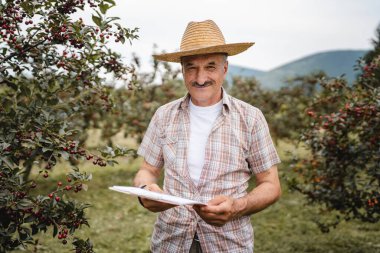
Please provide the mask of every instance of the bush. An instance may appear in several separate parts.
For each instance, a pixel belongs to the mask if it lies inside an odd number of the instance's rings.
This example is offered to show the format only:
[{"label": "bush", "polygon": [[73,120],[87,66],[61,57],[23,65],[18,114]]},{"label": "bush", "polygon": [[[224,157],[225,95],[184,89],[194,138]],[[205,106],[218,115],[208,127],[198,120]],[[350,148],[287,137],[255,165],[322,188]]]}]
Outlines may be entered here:
[{"label": "bush", "polygon": [[[108,9],[115,5],[114,0],[79,0],[75,1],[45,0],[30,1],[26,0],[0,2],[0,85],[1,106],[0,117],[0,253],[33,243],[33,235],[53,226],[53,235],[66,244],[69,238],[77,252],[93,252],[91,241],[76,238],[73,233],[83,225],[89,225],[84,211],[89,205],[75,201],[65,192],[73,191],[77,192],[86,188],[84,182],[91,179],[91,174],[82,173],[75,165],[67,177],[67,182],[59,182],[53,191],[41,195],[36,193],[37,184],[29,176],[32,168],[36,167],[39,172],[37,176],[49,179],[49,173],[61,159],[75,161],[80,159],[92,161],[94,165],[103,166],[114,163],[113,157],[129,154],[131,150],[120,148],[109,148],[98,154],[94,154],[83,148],[84,132],[98,119],[113,113],[113,107],[108,88],[102,85],[103,81],[99,74],[111,74],[133,86],[136,80],[133,68],[124,64],[119,55],[111,51],[107,45],[109,40],[122,43],[137,38],[137,29],[128,29],[115,22],[117,18],[107,18],[105,15]],[[94,11],[93,20],[96,25],[86,25],[81,18],[73,20],[70,15],[82,10]]]},{"label": "bush", "polygon": [[376,56],[368,65],[362,62],[360,66],[362,73],[353,87],[349,87],[343,79],[322,80],[321,84],[323,88],[307,112],[310,119],[310,126],[304,131],[303,138],[311,152],[311,158],[299,161],[293,167],[299,176],[291,182],[292,188],[301,192],[307,196],[310,203],[322,205],[322,212],[336,211],[340,213],[331,221],[326,223],[318,222],[322,231],[328,232],[330,226],[336,226],[342,218],[347,220],[356,219],[361,221],[374,223],[379,221],[380,217],[380,105],[380,92],[379,85],[380,79],[374,74],[380,70],[380,56]]}]

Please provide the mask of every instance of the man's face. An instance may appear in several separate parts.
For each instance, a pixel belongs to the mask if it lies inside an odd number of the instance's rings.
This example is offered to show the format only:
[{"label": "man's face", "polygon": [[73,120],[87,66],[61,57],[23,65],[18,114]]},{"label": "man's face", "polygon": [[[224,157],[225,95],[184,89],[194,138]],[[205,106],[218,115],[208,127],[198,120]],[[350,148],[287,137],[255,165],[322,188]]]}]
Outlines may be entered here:
[{"label": "man's face", "polygon": [[222,54],[209,54],[205,55],[201,55],[182,57],[182,71],[185,84],[191,96],[191,99],[194,104],[198,106],[209,106],[219,102],[222,96],[222,92],[221,88],[227,72],[228,67],[228,63],[225,56]]}]

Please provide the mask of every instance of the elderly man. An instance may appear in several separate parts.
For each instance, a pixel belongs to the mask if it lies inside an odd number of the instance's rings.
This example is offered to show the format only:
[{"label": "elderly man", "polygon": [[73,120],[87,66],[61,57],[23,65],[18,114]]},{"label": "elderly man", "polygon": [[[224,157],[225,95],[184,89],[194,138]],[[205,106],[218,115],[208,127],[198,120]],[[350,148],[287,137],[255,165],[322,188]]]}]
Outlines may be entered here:
[{"label": "elderly man", "polygon": [[[260,211],[272,204],[279,198],[281,191],[276,164],[280,161],[270,136],[266,121],[260,110],[250,105],[228,95],[222,87],[228,68],[227,56],[235,55],[247,49],[255,43],[242,43],[226,44],[220,29],[213,21],[189,22],[182,39],[180,51],[173,53],[154,55],[155,59],[164,61],[181,63],[184,80],[188,93],[185,97],[162,106],[156,112],[151,121],[138,152],[145,159],[134,180],[135,185],[153,191],[162,192],[161,188],[156,183],[164,167],[164,177],[163,192],[177,196],[208,203],[207,205],[177,206],[142,198],[140,202],[145,208],[153,212],[159,212],[152,238],[151,252],[253,252],[253,230],[250,220],[250,215]],[[256,186],[251,192],[247,193],[248,182],[252,175],[256,176]]]}]

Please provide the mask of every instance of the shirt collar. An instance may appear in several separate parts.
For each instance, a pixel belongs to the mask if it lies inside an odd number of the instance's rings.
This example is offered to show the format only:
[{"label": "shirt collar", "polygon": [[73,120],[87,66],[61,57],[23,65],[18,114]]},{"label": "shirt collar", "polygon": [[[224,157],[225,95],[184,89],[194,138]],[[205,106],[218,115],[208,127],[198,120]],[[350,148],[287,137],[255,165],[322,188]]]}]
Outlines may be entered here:
[{"label": "shirt collar", "polygon": [[[222,91],[223,111],[223,115],[224,114],[228,112],[229,112],[230,106],[231,104],[229,95],[227,93],[223,87],[222,88],[221,87]],[[190,97],[191,97],[189,93],[187,93],[186,96],[183,97],[182,100],[179,105],[179,109],[188,110],[189,106]]]}]

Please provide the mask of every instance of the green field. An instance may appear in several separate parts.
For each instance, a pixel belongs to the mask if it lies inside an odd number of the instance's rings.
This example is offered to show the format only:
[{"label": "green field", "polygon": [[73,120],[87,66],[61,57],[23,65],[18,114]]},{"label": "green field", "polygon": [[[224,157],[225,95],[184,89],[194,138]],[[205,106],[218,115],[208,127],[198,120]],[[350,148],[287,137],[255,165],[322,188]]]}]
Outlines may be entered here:
[{"label": "green field", "polygon": [[[341,223],[337,228],[326,234],[321,233],[312,219],[320,219],[316,215],[317,207],[306,206],[303,196],[297,193],[289,191],[284,181],[286,176],[291,173],[285,157],[284,146],[279,152],[285,161],[280,167],[280,174],[282,182],[283,194],[281,199],[275,204],[262,212],[252,216],[252,222],[255,232],[255,252],[312,252],[371,253],[380,252],[380,224],[365,224],[357,222]],[[87,211],[91,228],[84,228],[76,234],[84,239],[88,237],[93,241],[95,252],[149,252],[150,237],[156,215],[147,211],[140,206],[135,198],[130,196],[108,190],[109,185],[130,185],[141,160],[136,160],[129,163],[125,162],[115,167],[97,168],[88,163],[82,164],[80,168],[93,174],[93,179],[88,185],[88,192],[80,192],[76,195],[79,199],[93,205]],[[58,239],[52,237],[52,231],[38,236],[38,245],[29,247],[27,252],[72,252],[70,243],[64,246]],[[38,188],[45,192],[50,187],[55,187],[55,181],[65,180],[65,171],[69,171],[63,163],[48,180],[40,180]]]}]

